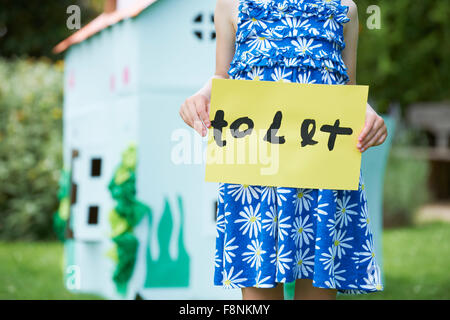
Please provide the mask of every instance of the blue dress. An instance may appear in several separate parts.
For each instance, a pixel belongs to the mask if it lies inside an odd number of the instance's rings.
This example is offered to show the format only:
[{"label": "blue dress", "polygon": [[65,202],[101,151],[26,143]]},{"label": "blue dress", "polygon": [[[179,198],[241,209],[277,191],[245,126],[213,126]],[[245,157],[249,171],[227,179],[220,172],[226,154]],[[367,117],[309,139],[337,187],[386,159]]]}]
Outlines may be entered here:
[{"label": "blue dress", "polygon": [[[336,289],[341,293],[357,294],[383,290],[379,267],[376,261],[363,178],[360,174],[359,189],[355,191],[347,190],[306,189],[229,184],[223,183],[219,184],[216,230],[214,285],[226,288],[256,287],[268,288],[297,279],[312,279],[315,287]],[[343,24],[349,21],[347,15],[348,7],[341,5],[340,0],[240,0],[235,53],[228,72],[231,79],[274,81],[325,84],[344,84],[348,82],[347,70],[340,53],[345,46],[343,34]]]}]

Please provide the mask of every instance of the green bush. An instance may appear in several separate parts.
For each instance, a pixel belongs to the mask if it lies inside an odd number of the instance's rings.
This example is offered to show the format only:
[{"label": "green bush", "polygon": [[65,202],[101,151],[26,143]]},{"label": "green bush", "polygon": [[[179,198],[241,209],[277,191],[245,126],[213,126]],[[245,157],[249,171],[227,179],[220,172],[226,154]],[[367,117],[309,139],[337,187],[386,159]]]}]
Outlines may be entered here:
[{"label": "green bush", "polygon": [[391,155],[388,163],[386,176],[384,194],[384,218],[386,226],[407,225],[412,224],[414,216],[418,208],[429,200],[430,194],[427,185],[429,166],[427,161],[412,158],[408,158]]},{"label": "green bush", "polygon": [[[405,0],[355,0],[359,9],[360,30],[357,79],[359,83],[370,85],[370,95],[379,107],[379,111],[385,112],[390,102],[398,102],[404,107],[412,103],[422,101],[440,101],[449,99],[450,89],[450,18],[450,1],[434,0],[423,0],[419,1]],[[367,8],[372,5],[379,6],[381,14],[381,29],[371,29],[367,28],[367,19],[371,16],[367,12]]]},{"label": "green bush", "polygon": [[386,226],[409,225],[413,223],[413,219],[417,209],[431,199],[431,193],[428,187],[428,179],[430,170],[430,166],[428,160],[419,158],[413,155],[410,148],[412,144],[416,145],[420,144],[425,146],[427,143],[426,136],[418,132],[399,126],[393,142],[393,147],[388,160],[384,186],[384,221]]},{"label": "green bush", "polygon": [[52,227],[52,215],[58,207],[57,199],[59,171],[62,165],[61,143],[62,129],[62,88],[63,80],[62,63],[53,64],[44,59],[37,60],[23,59],[11,61],[0,59],[0,239],[43,239],[53,236]]}]

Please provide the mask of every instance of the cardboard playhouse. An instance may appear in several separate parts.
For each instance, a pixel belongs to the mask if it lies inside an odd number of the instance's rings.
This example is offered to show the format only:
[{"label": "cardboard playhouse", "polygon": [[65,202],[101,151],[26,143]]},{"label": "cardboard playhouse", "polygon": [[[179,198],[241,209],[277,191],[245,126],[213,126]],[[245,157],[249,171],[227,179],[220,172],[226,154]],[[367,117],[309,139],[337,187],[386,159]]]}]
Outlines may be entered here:
[{"label": "cardboard playhouse", "polygon": [[[60,208],[57,223],[65,248],[64,271],[66,288],[73,291],[92,293],[115,299],[241,299],[240,289],[228,290],[213,286],[215,243],[216,194],[218,185],[204,182],[204,163],[201,155],[207,143],[185,125],[178,114],[179,107],[186,98],[196,92],[214,72],[215,62],[214,1],[204,0],[118,1],[114,12],[104,13],[55,47],[55,52],[65,52],[64,101],[63,132],[64,172],[61,179]],[[367,187],[369,208],[376,253],[381,264],[381,226],[382,182],[389,142],[383,146],[369,151],[363,156],[363,169]]]}]

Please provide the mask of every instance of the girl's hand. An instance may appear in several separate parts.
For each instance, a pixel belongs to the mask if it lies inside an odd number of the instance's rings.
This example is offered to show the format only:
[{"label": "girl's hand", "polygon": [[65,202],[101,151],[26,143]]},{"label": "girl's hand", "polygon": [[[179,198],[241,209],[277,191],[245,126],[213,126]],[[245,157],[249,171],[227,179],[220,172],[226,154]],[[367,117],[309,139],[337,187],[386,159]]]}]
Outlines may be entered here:
[{"label": "girl's hand", "polygon": [[370,147],[377,146],[383,143],[387,136],[387,129],[383,119],[375,112],[369,104],[367,104],[366,113],[365,125],[358,139],[357,147],[360,152],[364,152]]},{"label": "girl's hand", "polygon": [[180,109],[179,113],[184,122],[191,127],[197,131],[200,135],[204,137],[207,133],[207,128],[206,130],[205,125],[208,129],[211,125],[209,118],[210,99],[206,96],[200,93],[197,93],[190,97],[185,100]]}]

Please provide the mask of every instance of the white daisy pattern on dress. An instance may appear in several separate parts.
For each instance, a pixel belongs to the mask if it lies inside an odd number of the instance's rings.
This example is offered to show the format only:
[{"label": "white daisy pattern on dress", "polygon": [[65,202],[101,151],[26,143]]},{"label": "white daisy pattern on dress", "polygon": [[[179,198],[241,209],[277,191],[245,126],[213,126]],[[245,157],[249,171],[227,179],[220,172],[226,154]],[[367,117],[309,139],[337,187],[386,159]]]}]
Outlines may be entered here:
[{"label": "white daisy pattern on dress", "polygon": [[367,202],[364,202],[364,204],[361,209],[361,214],[359,218],[359,222],[358,226],[365,230],[365,236],[367,237],[370,232],[371,232],[370,229],[369,225],[370,221],[370,218],[368,214]]},{"label": "white daisy pattern on dress", "polygon": [[344,196],[343,200],[338,198],[337,203],[336,222],[340,225],[341,229],[343,225],[347,226],[349,222],[353,221],[352,220],[351,216],[353,215],[357,216],[358,214],[359,213],[351,209],[355,207],[359,204],[355,203],[349,203],[351,199],[351,196]]},{"label": "white daisy pattern on dress", "polygon": [[366,201],[368,200],[366,199],[365,184],[362,175],[360,175],[359,186],[360,196],[360,200],[361,202]]},{"label": "white daisy pattern on dress", "polygon": [[378,266],[371,268],[366,279],[365,277],[364,280],[365,284],[360,286],[364,289],[380,291],[382,289],[381,272]]},{"label": "white daisy pattern on dress", "polygon": [[246,262],[251,263],[251,267],[256,267],[256,269],[259,269],[263,260],[263,259],[262,255],[267,252],[266,251],[262,249],[262,244],[264,244],[257,239],[256,240],[252,240],[251,244],[250,244],[246,247],[250,250],[241,254],[246,257],[242,259],[244,260],[242,261],[248,261]]},{"label": "white daisy pattern on dress", "polygon": [[275,211],[274,206],[271,206],[269,211],[266,211],[266,214],[267,218],[262,220],[263,225],[263,229],[265,229],[269,234],[269,236],[273,236],[275,239],[277,235],[278,221],[278,213]]},{"label": "white daisy pattern on dress", "polygon": [[308,223],[309,216],[305,216],[304,220],[302,216],[297,216],[295,220],[291,232],[292,232],[291,236],[294,240],[297,243],[298,247],[303,247],[304,242],[307,246],[311,242],[309,241],[314,239],[313,223]]},{"label": "white daisy pattern on dress", "polygon": [[224,260],[224,264],[226,260],[228,263],[232,263],[233,262],[232,258],[233,258],[237,255],[232,251],[240,247],[237,245],[232,245],[233,243],[236,239],[236,237],[233,237],[231,240],[227,241],[227,236],[225,233],[225,240],[224,238],[225,243],[224,250],[223,248]]},{"label": "white daisy pattern on dress", "polygon": [[225,269],[223,272],[223,284],[225,288],[238,288],[242,287],[241,281],[242,282],[248,279],[245,278],[238,278],[243,272],[243,270],[241,270],[237,273],[233,275],[234,269],[233,265],[229,271],[228,273]]},{"label": "white daisy pattern on dress", "polygon": [[299,250],[296,254],[295,258],[294,277],[298,279],[305,278],[307,278],[312,272],[313,274],[314,259],[314,255],[308,255],[310,250],[308,247],[305,251],[301,250]]},{"label": "white daisy pattern on dress", "polygon": [[228,187],[229,191],[227,192],[232,195],[235,199],[237,202],[240,198],[242,202],[242,204],[246,203],[250,204],[252,202],[252,198],[254,198],[259,199],[260,187],[256,186],[243,185],[239,185],[235,184]]},{"label": "white daisy pattern on dress", "polygon": [[308,19],[300,19],[296,17],[286,17],[282,19],[281,18],[281,23],[286,26],[290,28],[289,36],[292,37],[298,37],[300,28],[301,29],[306,29],[312,26],[308,23]]},{"label": "white daisy pattern on dress", "polygon": [[323,25],[324,28],[328,28],[333,31],[337,30],[339,27],[339,23],[336,21],[335,16],[336,15],[330,14],[325,21],[325,23]]},{"label": "white daisy pattern on dress", "polygon": [[284,248],[284,244],[279,248],[280,249],[269,257],[273,258],[271,262],[276,263],[277,269],[277,273],[285,274],[286,270],[290,270],[290,262],[294,259],[290,258],[289,258],[291,251],[285,252],[283,252]]},{"label": "white daisy pattern on dress", "polygon": [[313,50],[321,47],[323,45],[321,44],[314,44],[314,39],[308,39],[300,37],[298,37],[297,40],[292,40],[291,42],[295,49],[299,54],[303,56],[307,54],[313,54]]},{"label": "white daisy pattern on dress", "polygon": [[[365,250],[360,252],[355,252],[355,255],[359,256],[359,263],[363,263],[367,266],[366,267],[370,269],[375,267],[375,250],[373,245],[373,241],[370,240],[372,239],[367,239],[365,243],[365,244],[362,245],[362,249]],[[366,262],[368,262],[368,263],[364,263]]]},{"label": "white daisy pattern on dress", "polygon": [[250,38],[252,39],[249,44],[250,44],[250,49],[252,50],[256,50],[267,51],[273,47],[273,43],[263,36],[252,36],[248,38]]},{"label": "white daisy pattern on dress", "polygon": [[223,183],[219,183],[218,199],[219,204],[220,203],[221,203],[225,202],[223,201],[224,191],[224,185]]},{"label": "white daisy pattern on dress", "polygon": [[299,73],[298,78],[298,83],[307,84],[312,84],[316,83],[316,79],[311,79],[311,71],[307,72],[309,73]]},{"label": "white daisy pattern on dress", "polygon": [[278,235],[280,240],[284,240],[285,235],[287,237],[289,236],[287,231],[291,228],[291,224],[285,223],[291,219],[291,217],[286,215],[281,218],[281,217],[283,214],[283,210],[280,210],[278,214]]},{"label": "white daisy pattern on dress", "polygon": [[346,271],[346,270],[340,268],[340,264],[342,263],[338,262],[340,263],[335,264],[333,268],[334,270],[334,277],[335,287],[341,285],[341,280],[342,282],[346,281],[345,277],[342,275],[345,275]]},{"label": "white daisy pattern on dress", "polygon": [[337,255],[340,259],[342,255],[346,254],[346,249],[351,249],[353,245],[349,244],[349,241],[353,240],[353,237],[346,237],[346,235],[347,231],[341,232],[341,230],[339,230],[336,235],[336,237],[334,241],[334,245],[336,248]]},{"label": "white daisy pattern on dress", "polygon": [[235,220],[235,223],[243,223],[239,230],[242,231],[242,235],[248,234],[251,239],[254,235],[256,238],[261,230],[261,214],[259,210],[260,208],[260,204],[257,204],[256,208],[251,207],[253,206],[244,207],[244,210],[239,213],[242,218]]},{"label": "white daisy pattern on dress", "polygon": [[327,223],[326,226],[328,229],[328,234],[329,236],[334,238],[336,231],[336,222],[335,220],[330,218]]},{"label": "white daisy pattern on dress", "polygon": [[300,215],[302,212],[303,208],[304,208],[309,211],[310,204],[313,199],[311,195],[309,194],[313,191],[310,189],[305,189],[301,188],[296,190],[298,191],[295,193],[293,202],[295,203],[296,210]]},{"label": "white daisy pattern on dress", "polygon": [[328,270],[328,272],[331,276],[333,274],[334,270],[334,263],[336,252],[336,251],[335,247],[328,247],[327,252],[322,252],[321,255],[322,257],[318,260],[321,261],[323,264],[324,270]]},{"label": "white daisy pattern on dress", "polygon": [[323,60],[323,64],[324,66],[322,70],[321,69],[322,79],[325,84],[331,84],[336,81],[336,76],[333,72],[333,64],[331,61],[327,60]]},{"label": "white daisy pattern on dress", "polygon": [[216,221],[216,237],[219,237],[219,233],[223,233],[225,230],[225,214],[222,213],[218,215]]},{"label": "white daisy pattern on dress", "polygon": [[321,201],[323,196],[324,195],[320,194],[317,201],[318,201],[318,204],[314,209],[315,212],[314,215],[318,221],[319,222],[321,222],[321,215],[326,216],[328,215],[328,211],[326,211],[326,210],[329,205],[330,204],[326,202],[322,203]]},{"label": "white daisy pattern on dress", "polygon": [[279,67],[275,69],[273,74],[272,75],[272,80],[275,81],[279,81],[290,82],[289,77],[291,76],[292,72],[293,71],[286,72],[286,69],[283,67]]},{"label": "white daisy pattern on dress", "polygon": [[216,268],[220,267],[220,262],[222,261],[219,257],[217,248],[216,250],[215,248],[215,266]]},{"label": "white daisy pattern on dress", "polygon": [[270,279],[270,276],[266,276],[265,278],[261,279],[262,270],[261,272],[261,269],[258,273],[257,277],[255,280],[255,284],[254,286],[258,288],[269,288],[273,287],[273,285],[269,283],[266,283],[264,282]]},{"label": "white daisy pattern on dress", "polygon": [[293,190],[288,188],[277,188],[277,202],[280,207],[285,200],[286,202],[286,197],[293,192]]},{"label": "white daisy pattern on dress", "polygon": [[[291,282],[300,279],[313,279],[313,286],[324,288],[333,288],[344,294],[359,294],[383,290],[381,274],[375,254],[365,186],[361,171],[358,190],[332,190],[278,186],[260,186],[226,183],[219,184],[216,218],[216,250],[214,256],[214,285],[229,289],[247,287],[274,288],[278,283]],[[265,81],[279,81],[306,84],[344,85],[350,82],[342,55],[345,45],[343,29],[349,19],[347,15],[348,7],[341,4],[341,0],[246,0],[239,2],[238,25],[236,32],[235,53],[228,71],[230,79]],[[292,165],[302,166],[301,161]]]},{"label": "white daisy pattern on dress", "polygon": [[259,67],[254,67],[256,68],[251,68],[253,69],[249,72],[248,73],[248,77],[252,80],[263,80],[263,75],[264,69]]},{"label": "white daisy pattern on dress", "polygon": [[274,203],[276,199],[276,189],[275,187],[271,187],[267,186],[262,188],[261,196],[261,200],[263,201],[267,201],[267,204],[270,205]]}]

